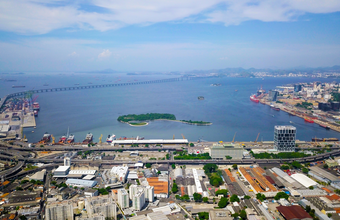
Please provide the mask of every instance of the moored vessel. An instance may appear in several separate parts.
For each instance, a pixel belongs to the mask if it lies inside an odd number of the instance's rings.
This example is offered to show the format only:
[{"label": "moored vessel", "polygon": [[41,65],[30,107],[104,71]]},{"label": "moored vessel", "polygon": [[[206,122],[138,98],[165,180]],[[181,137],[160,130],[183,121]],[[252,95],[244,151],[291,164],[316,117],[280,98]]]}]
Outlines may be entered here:
[{"label": "moored vessel", "polygon": [[36,110],[33,111],[35,117],[38,117],[38,111]]},{"label": "moored vessel", "polygon": [[64,144],[66,142],[67,138],[66,136],[62,136],[59,140],[58,143],[60,144]]},{"label": "moored vessel", "polygon": [[331,129],[329,128],[331,127],[321,124],[319,124],[319,126],[325,128],[327,130]]},{"label": "moored vessel", "polygon": [[339,139],[337,138],[318,138],[314,137],[316,138],[312,138],[312,141],[323,142],[328,142],[339,141]]},{"label": "moored vessel", "polygon": [[304,118],[305,122],[311,123],[315,123],[314,122],[311,118]]},{"label": "moored vessel", "polygon": [[45,143],[49,142],[51,138],[51,134],[49,134],[46,132],[43,136],[43,138],[38,142],[41,143]]},{"label": "moored vessel", "polygon": [[138,136],[136,137],[129,137],[131,138],[125,137],[121,137],[117,140],[144,140],[144,137],[140,137]]},{"label": "moored vessel", "polygon": [[250,96],[250,100],[256,103],[259,103],[259,99],[257,98],[255,94],[254,94]]},{"label": "moored vessel", "polygon": [[114,137],[116,137],[113,133],[112,135],[108,135],[108,138],[106,140],[107,143],[113,143],[111,142],[117,138]]},{"label": "moored vessel", "polygon": [[12,88],[24,88],[26,86],[21,85],[17,86],[13,85]]},{"label": "moored vessel", "polygon": [[67,139],[67,143],[71,143],[75,141],[74,140],[75,136],[71,134],[72,135],[69,135]]},{"label": "moored vessel", "polygon": [[40,106],[38,102],[34,102],[32,106],[33,110],[39,110],[40,108]]},{"label": "moored vessel", "polygon": [[93,138],[93,137],[92,133],[88,133],[82,143],[84,144],[88,144],[92,142]]}]

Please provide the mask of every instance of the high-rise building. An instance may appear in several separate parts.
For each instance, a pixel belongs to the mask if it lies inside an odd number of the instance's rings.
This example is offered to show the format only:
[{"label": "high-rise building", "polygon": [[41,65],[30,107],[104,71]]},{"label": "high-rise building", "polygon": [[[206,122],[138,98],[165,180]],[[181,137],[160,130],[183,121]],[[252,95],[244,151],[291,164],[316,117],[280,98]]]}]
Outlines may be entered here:
[{"label": "high-rise building", "polygon": [[296,130],[297,129],[293,126],[275,126],[274,131],[274,147],[277,151],[290,152],[294,152],[295,150]]},{"label": "high-rise building", "polygon": [[74,218],[73,207],[72,203],[70,202],[70,203],[66,201],[62,202],[57,202],[49,204],[46,207],[46,214],[45,219],[48,220],[63,220],[68,219],[70,220]]},{"label": "high-rise building", "polygon": [[276,101],[277,99],[277,97],[279,93],[278,91],[270,90],[269,89],[268,100],[271,101]]},{"label": "high-rise building", "polygon": [[117,193],[118,195],[118,203],[122,209],[130,207],[129,206],[129,196],[125,189],[119,189]]},{"label": "high-rise building", "polygon": [[134,195],[141,189],[143,189],[145,191],[145,195],[144,196],[146,201],[151,202],[155,201],[154,200],[154,187],[152,186],[133,185],[130,185],[129,190],[129,196],[132,201]]},{"label": "high-rise building", "polygon": [[294,92],[298,92],[302,90],[302,85],[298,84],[297,84],[295,85],[294,86]]},{"label": "high-rise building", "polygon": [[145,203],[145,190],[142,188],[138,190],[137,193],[134,194],[132,199],[133,203],[133,209],[136,210],[140,211],[143,207]]},{"label": "high-rise building", "polygon": [[85,200],[85,206],[88,216],[92,218],[96,217],[101,216],[105,218],[116,219],[116,214],[117,216],[116,209],[116,205],[110,195],[103,195],[105,196],[90,197]]},{"label": "high-rise building", "polygon": [[64,160],[64,166],[71,166],[71,159],[69,157],[65,157]]},{"label": "high-rise building", "polygon": [[338,102],[331,102],[331,107],[333,111],[339,111],[340,105],[340,103]]}]

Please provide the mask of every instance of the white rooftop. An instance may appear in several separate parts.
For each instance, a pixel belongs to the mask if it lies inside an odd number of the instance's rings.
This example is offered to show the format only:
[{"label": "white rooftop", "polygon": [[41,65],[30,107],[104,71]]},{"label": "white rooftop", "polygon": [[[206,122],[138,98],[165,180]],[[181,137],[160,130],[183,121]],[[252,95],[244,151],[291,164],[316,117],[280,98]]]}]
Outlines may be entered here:
[{"label": "white rooftop", "polygon": [[68,173],[71,175],[74,174],[78,174],[91,175],[95,175],[97,171],[95,170],[72,170]]},{"label": "white rooftop", "polygon": [[317,184],[316,182],[305,175],[300,173],[295,173],[297,174],[293,174],[290,176],[305,187],[307,188],[311,186],[316,186]]},{"label": "white rooftop", "polygon": [[54,171],[57,172],[63,172],[67,171],[70,167],[71,166],[60,166]]}]

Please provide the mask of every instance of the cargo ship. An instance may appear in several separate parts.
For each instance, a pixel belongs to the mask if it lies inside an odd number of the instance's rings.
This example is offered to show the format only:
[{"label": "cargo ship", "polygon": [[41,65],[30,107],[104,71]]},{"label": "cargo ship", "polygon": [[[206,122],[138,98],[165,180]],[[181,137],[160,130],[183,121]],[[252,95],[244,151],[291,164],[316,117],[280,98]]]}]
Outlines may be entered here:
[{"label": "cargo ship", "polygon": [[43,144],[49,142],[51,138],[51,134],[49,134],[46,132],[43,136],[43,138],[38,142],[41,144]]},{"label": "cargo ship", "polygon": [[311,118],[304,118],[305,122],[311,123],[315,123],[314,122]]},{"label": "cargo ship", "polygon": [[254,94],[250,96],[250,100],[256,103],[259,103],[259,99],[257,98],[255,94]]},{"label": "cargo ship", "polygon": [[67,143],[73,143],[74,141],[75,136],[71,134],[72,135],[69,135],[67,139]]},{"label": "cargo ship", "polygon": [[24,88],[26,86],[17,86],[13,85],[12,88]]},{"label": "cargo ship", "polygon": [[108,135],[108,138],[106,140],[107,143],[113,143],[111,142],[117,138],[114,137],[116,137],[113,133],[112,135]]},{"label": "cargo ship", "polygon": [[331,127],[321,124],[319,124],[319,126],[325,128],[327,130],[331,129],[329,128]]},{"label": "cargo ship", "polygon": [[66,136],[62,136],[59,140],[58,143],[60,144],[64,144],[66,142],[67,138]]},{"label": "cargo ship", "polygon": [[138,137],[133,137],[129,138],[125,137],[121,137],[117,140],[144,140],[144,137],[142,137],[136,136]]},{"label": "cargo ship", "polygon": [[86,136],[86,137],[83,141],[82,143],[84,144],[88,144],[92,142],[93,138],[93,137],[92,133],[88,133]]},{"label": "cargo ship", "polygon": [[270,105],[270,106],[273,110],[280,111],[280,108],[273,106],[275,105]]},{"label": "cargo ship", "polygon": [[38,102],[34,102],[32,106],[33,108],[33,110],[39,110],[40,108],[40,106]]},{"label": "cargo ship", "polygon": [[328,142],[339,141],[339,139],[337,138],[312,138],[312,141],[323,142]]}]

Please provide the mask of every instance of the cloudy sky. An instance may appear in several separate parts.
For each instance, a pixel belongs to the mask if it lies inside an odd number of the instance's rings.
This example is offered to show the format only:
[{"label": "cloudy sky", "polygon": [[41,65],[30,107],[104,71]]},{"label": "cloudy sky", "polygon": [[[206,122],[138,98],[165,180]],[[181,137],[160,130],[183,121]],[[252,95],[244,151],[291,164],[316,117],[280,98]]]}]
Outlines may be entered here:
[{"label": "cloudy sky", "polygon": [[123,71],[182,71],[196,69],[207,69],[233,67],[256,68],[287,68],[301,66],[311,67],[340,65],[340,0],[334,0],[136,0],[77,0],[73,1],[55,0],[0,0],[0,71],[75,71],[111,69]]}]

